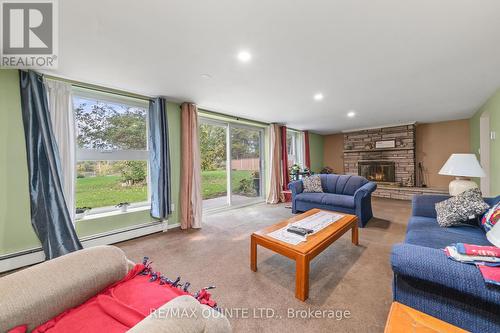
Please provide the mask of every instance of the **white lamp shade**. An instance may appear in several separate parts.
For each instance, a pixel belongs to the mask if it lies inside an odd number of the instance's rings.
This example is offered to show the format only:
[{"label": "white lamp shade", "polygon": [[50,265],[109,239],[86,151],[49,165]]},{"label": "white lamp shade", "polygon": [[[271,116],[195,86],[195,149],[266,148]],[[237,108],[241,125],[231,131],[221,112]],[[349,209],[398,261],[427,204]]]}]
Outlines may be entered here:
[{"label": "white lamp shade", "polygon": [[485,177],[486,175],[484,171],[478,161],[475,154],[452,154],[444,165],[439,172],[440,175],[458,176],[465,177]]}]

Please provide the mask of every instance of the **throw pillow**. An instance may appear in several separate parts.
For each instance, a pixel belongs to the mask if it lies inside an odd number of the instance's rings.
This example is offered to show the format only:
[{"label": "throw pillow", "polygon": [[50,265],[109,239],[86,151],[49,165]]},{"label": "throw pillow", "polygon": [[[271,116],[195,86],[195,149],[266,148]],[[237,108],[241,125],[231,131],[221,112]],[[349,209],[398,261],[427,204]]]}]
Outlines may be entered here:
[{"label": "throw pillow", "polygon": [[500,223],[496,223],[486,234],[486,236],[489,242],[493,244],[494,246],[499,247],[500,247]]},{"label": "throw pillow", "polygon": [[305,177],[302,179],[303,185],[303,192],[323,192],[322,186],[321,183],[321,179],[319,175],[312,175],[314,176]]},{"label": "throw pillow", "polygon": [[490,207],[482,198],[481,192],[477,187],[463,192],[456,196],[441,202],[436,203],[435,207],[437,214],[437,222],[442,227],[447,227],[455,225],[459,225],[469,220],[470,219],[482,214]]},{"label": "throw pillow", "polygon": [[490,231],[497,223],[500,219],[500,202],[499,202],[495,205],[485,213],[481,221],[481,224],[485,231],[486,232]]}]

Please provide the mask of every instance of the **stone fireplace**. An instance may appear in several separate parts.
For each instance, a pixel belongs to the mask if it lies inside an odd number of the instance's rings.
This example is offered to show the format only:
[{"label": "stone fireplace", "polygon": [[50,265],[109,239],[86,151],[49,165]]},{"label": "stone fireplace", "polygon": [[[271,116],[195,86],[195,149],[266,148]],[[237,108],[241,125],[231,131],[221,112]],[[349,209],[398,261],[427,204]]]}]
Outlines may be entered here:
[{"label": "stone fireplace", "polygon": [[[397,185],[405,187],[415,187],[416,158],[415,151],[415,124],[397,126],[371,129],[361,130],[344,133],[344,174],[361,175],[368,179],[379,182],[382,185]],[[379,149],[381,142],[385,144]]]},{"label": "stone fireplace", "polygon": [[366,161],[360,160],[362,161],[358,161],[358,175],[362,176],[371,181],[375,181],[379,183],[386,184],[396,184],[395,169],[395,161],[377,160],[370,160]]}]

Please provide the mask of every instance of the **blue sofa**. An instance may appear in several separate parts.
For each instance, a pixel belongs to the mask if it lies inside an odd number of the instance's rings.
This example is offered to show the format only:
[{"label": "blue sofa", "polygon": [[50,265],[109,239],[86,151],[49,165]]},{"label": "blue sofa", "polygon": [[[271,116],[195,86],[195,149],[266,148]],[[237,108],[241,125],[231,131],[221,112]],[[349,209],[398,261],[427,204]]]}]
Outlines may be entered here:
[{"label": "blue sofa", "polygon": [[320,174],[322,188],[324,193],[307,193],[303,192],[303,184],[301,180],[291,182],[288,186],[292,193],[292,213],[304,212],[313,208],[317,208],[342,212],[357,215],[359,227],[364,227],[373,215],[371,205],[371,194],[377,187],[375,183],[368,181],[365,177],[347,175],[325,174]]},{"label": "blue sofa", "polygon": [[[435,204],[450,197],[439,195],[422,195],[413,197],[412,208],[412,215],[408,223],[406,237],[403,244],[397,244],[392,248],[391,263],[394,274],[393,287],[393,294],[394,300],[469,331],[474,332],[500,332],[500,288],[487,286],[484,281],[480,272],[474,265],[459,263],[447,258],[442,249],[451,244],[459,242],[481,245],[491,245],[488,241],[482,228],[478,226],[463,226],[444,228],[437,224],[436,217]],[[488,198],[484,200],[491,206],[500,200],[499,196],[495,198]]]}]

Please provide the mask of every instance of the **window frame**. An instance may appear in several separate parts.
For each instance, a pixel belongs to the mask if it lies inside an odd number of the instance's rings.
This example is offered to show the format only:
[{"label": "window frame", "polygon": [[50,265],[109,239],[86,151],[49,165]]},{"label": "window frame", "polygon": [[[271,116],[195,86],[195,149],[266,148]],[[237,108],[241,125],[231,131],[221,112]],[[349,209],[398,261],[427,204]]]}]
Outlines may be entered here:
[{"label": "window frame", "polygon": [[[147,175],[147,201],[130,203],[129,209],[136,211],[145,210],[151,206],[151,180],[149,156],[149,102],[146,100],[105,92],[84,88],[77,87],[73,87],[72,94],[72,112],[75,113],[74,104],[74,99],[79,98],[92,99],[98,101],[102,101],[125,105],[131,107],[136,107],[145,109],[146,113],[146,150],[102,149],[93,149],[79,148],[76,142],[76,137],[78,133],[76,117],[74,118],[75,146],[75,180],[75,191],[74,195],[75,201],[75,209],[77,200],[76,187],[76,170],[78,162],[93,161],[146,161]],[[92,219],[94,215],[114,215],[118,212],[120,212],[120,208],[113,206],[105,206],[101,207],[92,208],[83,219]],[[128,211],[122,213],[130,213]]]},{"label": "window frame", "polygon": [[[226,205],[211,209],[202,209],[206,212],[218,211],[230,208],[235,208],[253,203],[263,202],[265,200],[266,190],[266,167],[265,144],[266,129],[262,126],[235,121],[231,119],[221,119],[215,118],[208,114],[200,114],[198,122],[198,131],[201,124],[223,127],[226,132],[226,195]],[[253,200],[250,201],[241,205],[235,205],[233,204],[231,159],[231,153],[232,143],[231,130],[234,128],[240,128],[258,131],[260,137],[259,141],[260,175],[260,188],[262,189],[260,195]]]},{"label": "window frame", "polygon": [[[304,159],[305,154],[304,149],[305,151],[304,140],[304,133],[301,131],[288,128],[286,129],[287,133],[287,159],[288,167],[290,167],[294,164],[298,164],[302,169],[305,167],[305,157]],[[288,151],[288,137],[289,133],[293,135],[292,138],[292,143],[294,147],[295,151],[292,155],[296,157],[296,159],[294,159],[294,163],[290,164],[289,156]]]}]

